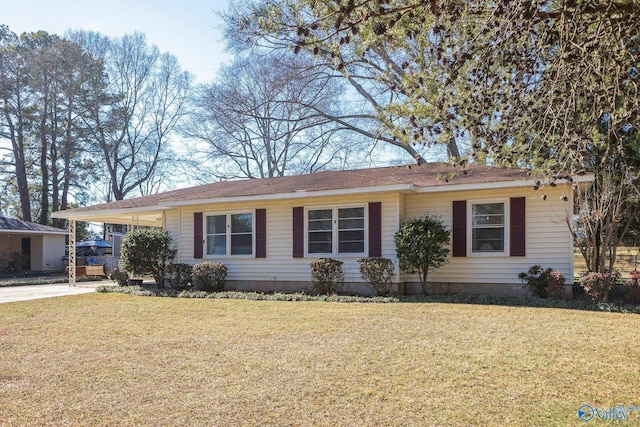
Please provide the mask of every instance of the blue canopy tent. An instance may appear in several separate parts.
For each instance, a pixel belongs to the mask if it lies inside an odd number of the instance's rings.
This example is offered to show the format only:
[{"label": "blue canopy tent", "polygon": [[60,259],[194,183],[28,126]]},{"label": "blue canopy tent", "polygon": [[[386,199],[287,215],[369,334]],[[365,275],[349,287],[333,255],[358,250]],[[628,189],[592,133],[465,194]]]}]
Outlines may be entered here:
[{"label": "blue canopy tent", "polygon": [[97,236],[96,237],[89,239],[84,240],[76,243],[77,252],[78,256],[102,256],[106,254],[111,254],[112,244]]},{"label": "blue canopy tent", "polygon": [[113,245],[109,242],[97,236],[91,239],[87,239],[76,243],[76,247],[78,248],[82,247],[86,247],[107,248],[111,248],[112,246]]}]

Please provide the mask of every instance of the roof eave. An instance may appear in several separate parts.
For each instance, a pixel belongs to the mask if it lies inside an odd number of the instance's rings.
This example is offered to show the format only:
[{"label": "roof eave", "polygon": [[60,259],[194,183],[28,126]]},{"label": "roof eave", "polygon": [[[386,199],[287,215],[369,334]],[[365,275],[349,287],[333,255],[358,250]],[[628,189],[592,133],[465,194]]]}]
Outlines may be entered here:
[{"label": "roof eave", "polygon": [[162,226],[163,222],[163,215],[165,208],[156,205],[150,206],[102,210],[77,210],[59,211],[51,213],[53,218],[61,218],[69,220],[92,222],[101,222],[115,224],[132,224],[148,226]]},{"label": "roof eave", "polygon": [[0,229],[0,234],[35,234],[58,235],[66,235],[67,231],[61,228],[60,231],[30,230],[5,229]]},{"label": "roof eave", "polygon": [[317,197],[358,194],[369,193],[394,192],[416,192],[416,186],[411,183],[403,183],[383,186],[363,187],[353,187],[336,190],[300,190],[289,193],[280,193],[243,196],[224,197],[204,199],[198,199],[178,201],[167,201],[162,203],[161,206],[166,207],[175,207],[196,205],[226,203],[238,202],[259,201],[298,199]]},{"label": "roof eave", "polygon": [[[533,187],[540,184],[539,180],[533,179],[528,179],[524,180],[495,181],[490,182],[472,183],[450,184],[445,184],[433,186],[421,186],[416,188],[416,193],[431,193],[457,191],[467,191],[487,189],[515,188],[520,187]],[[593,176],[584,175],[580,177],[574,178],[574,182],[581,184],[589,183],[593,181]],[[569,184],[567,180],[563,180],[558,184]]]}]

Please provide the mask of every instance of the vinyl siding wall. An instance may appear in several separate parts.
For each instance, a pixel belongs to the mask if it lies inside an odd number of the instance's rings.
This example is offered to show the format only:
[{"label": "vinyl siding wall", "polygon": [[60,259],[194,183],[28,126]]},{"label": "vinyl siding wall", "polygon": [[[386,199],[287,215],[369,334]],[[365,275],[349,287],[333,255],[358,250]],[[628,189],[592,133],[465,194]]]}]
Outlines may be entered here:
[{"label": "vinyl siding wall", "polygon": [[[167,211],[165,215],[166,226],[176,241],[180,242],[178,249],[178,261],[193,264],[207,261],[224,263],[228,269],[227,281],[305,282],[311,281],[310,264],[316,257],[292,258],[292,216],[294,207],[327,207],[363,204],[366,212],[368,202],[382,202],[382,208],[382,257],[395,258],[393,236],[399,223],[398,212],[399,195],[395,193],[371,194],[300,199],[293,201],[289,200],[189,206]],[[194,212],[221,213],[252,211],[260,208],[266,208],[266,258],[232,256],[211,258],[206,255],[201,259],[194,259]],[[360,282],[359,266],[356,261],[357,256],[334,255],[344,262],[345,282]]]},{"label": "vinyl siding wall", "polygon": [[[573,276],[572,240],[565,219],[572,208],[571,203],[562,201],[561,195],[570,189],[559,187],[545,189],[546,200],[541,200],[542,190],[534,191],[530,187],[438,193],[383,193],[256,202],[243,202],[188,206],[169,210],[165,214],[165,225],[179,245],[177,261],[192,264],[208,261],[224,263],[228,269],[227,281],[266,283],[260,290],[269,290],[268,283],[290,283],[280,289],[305,289],[311,279],[310,264],[316,257],[292,258],[292,216],[294,207],[328,207],[361,204],[366,208],[369,202],[382,202],[382,256],[394,260],[396,267],[396,282],[410,284],[409,291],[419,291],[417,276],[406,275],[399,271],[395,254],[394,235],[402,221],[428,213],[440,216],[448,228],[452,228],[452,206],[454,200],[477,201],[503,199],[507,202],[512,197],[525,197],[526,223],[526,257],[496,256],[481,256],[469,254],[465,257],[450,257],[449,264],[430,272],[428,281],[443,284],[462,284],[464,292],[466,284],[510,285],[511,289],[521,290],[521,283],[517,276],[534,264],[556,268],[570,281]],[[194,258],[194,213],[223,213],[260,210],[266,208],[266,258],[240,257]],[[344,262],[345,282],[362,282],[355,256],[333,256]],[[458,285],[450,291],[461,292]]]},{"label": "vinyl siding wall", "polygon": [[[453,283],[521,284],[517,274],[527,271],[530,266],[536,264],[557,269],[570,281],[573,277],[573,242],[566,223],[567,214],[572,211],[572,204],[561,200],[562,192],[570,189],[559,187],[535,191],[531,188],[503,189],[476,191],[471,192],[427,193],[407,195],[405,199],[405,218],[419,217],[426,213],[439,215],[450,231],[452,227],[452,206],[454,200],[480,201],[504,199],[508,202],[511,197],[525,197],[526,235],[526,255],[521,257],[469,254],[465,257],[450,257],[447,265],[429,272],[428,282]],[[418,278],[409,276],[406,280],[418,282]],[[542,201],[541,195],[546,193],[547,199]]]}]

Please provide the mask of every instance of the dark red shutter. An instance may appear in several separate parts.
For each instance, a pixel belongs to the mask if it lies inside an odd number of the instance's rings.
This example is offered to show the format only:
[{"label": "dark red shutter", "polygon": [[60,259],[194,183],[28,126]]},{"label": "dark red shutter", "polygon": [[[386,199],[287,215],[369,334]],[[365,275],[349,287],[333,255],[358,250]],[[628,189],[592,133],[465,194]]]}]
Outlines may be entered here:
[{"label": "dark red shutter", "polygon": [[526,247],[525,232],[525,197],[510,198],[510,256],[525,256],[526,252],[525,247]]},{"label": "dark red shutter", "polygon": [[203,212],[195,212],[194,215],[194,259],[203,258]]},{"label": "dark red shutter", "polygon": [[466,238],[467,240],[467,213],[466,201],[453,201],[453,230],[452,253],[453,257],[466,257],[467,245]]},{"label": "dark red shutter", "polygon": [[381,202],[372,202],[368,204],[369,214],[369,242],[368,257],[381,257]]},{"label": "dark red shutter", "polygon": [[255,217],[256,241],[256,258],[266,258],[266,209],[256,209],[255,213],[256,219]]},{"label": "dark red shutter", "polygon": [[293,244],[292,249],[294,258],[304,258],[304,207],[293,207]]}]

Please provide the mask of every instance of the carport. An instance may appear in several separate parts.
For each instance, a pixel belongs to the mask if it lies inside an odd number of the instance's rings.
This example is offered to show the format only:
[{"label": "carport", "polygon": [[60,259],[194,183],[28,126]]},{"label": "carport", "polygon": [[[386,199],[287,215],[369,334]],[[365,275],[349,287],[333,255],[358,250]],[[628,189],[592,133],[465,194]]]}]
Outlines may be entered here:
[{"label": "carport", "polygon": [[131,208],[119,209],[103,210],[104,205],[97,205],[84,208],[76,208],[71,211],[59,211],[52,214],[53,218],[63,218],[68,221],[69,251],[69,286],[75,286],[76,282],[76,268],[77,263],[76,240],[76,223],[80,221],[96,223],[126,225],[132,228],[140,226],[164,227],[165,222],[164,211],[157,206],[149,207],[144,207],[132,206]]}]

